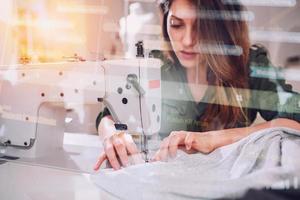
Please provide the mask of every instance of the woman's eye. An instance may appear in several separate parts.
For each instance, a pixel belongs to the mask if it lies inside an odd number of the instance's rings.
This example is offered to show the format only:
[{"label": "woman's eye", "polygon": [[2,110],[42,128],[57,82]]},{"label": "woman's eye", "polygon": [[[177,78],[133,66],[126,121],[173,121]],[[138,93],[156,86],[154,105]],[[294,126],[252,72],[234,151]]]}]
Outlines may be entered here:
[{"label": "woman's eye", "polygon": [[171,24],[171,27],[174,28],[179,28],[183,26],[180,24]]},{"label": "woman's eye", "polygon": [[173,20],[170,21],[170,26],[173,28],[179,28],[183,26],[184,25],[180,22]]}]

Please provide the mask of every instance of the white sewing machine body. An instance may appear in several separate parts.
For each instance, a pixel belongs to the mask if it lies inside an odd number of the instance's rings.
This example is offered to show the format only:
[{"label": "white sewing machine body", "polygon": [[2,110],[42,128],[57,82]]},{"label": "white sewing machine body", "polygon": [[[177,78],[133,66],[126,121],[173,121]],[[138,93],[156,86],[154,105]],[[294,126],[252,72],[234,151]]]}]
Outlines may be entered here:
[{"label": "white sewing machine body", "polygon": [[[0,103],[1,107],[0,124],[0,149],[2,154],[8,156],[34,158],[44,156],[62,147],[63,140],[66,110],[76,104],[98,103],[102,101],[109,107],[113,116],[118,123],[127,124],[129,133],[151,135],[159,132],[160,124],[161,99],[160,76],[160,68],[161,64],[159,60],[152,58],[138,58],[130,60],[115,60],[99,62],[70,62],[46,64],[39,64],[19,65],[2,67],[0,71]],[[139,93],[128,80],[128,76],[135,77],[137,82],[144,92],[143,95]]]}]

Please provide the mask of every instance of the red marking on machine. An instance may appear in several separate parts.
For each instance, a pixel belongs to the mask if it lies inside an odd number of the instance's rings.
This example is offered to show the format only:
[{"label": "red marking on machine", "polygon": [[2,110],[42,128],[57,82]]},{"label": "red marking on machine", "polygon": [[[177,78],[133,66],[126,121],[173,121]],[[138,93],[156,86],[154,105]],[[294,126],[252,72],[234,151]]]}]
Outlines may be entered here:
[{"label": "red marking on machine", "polygon": [[149,83],[149,89],[155,89],[160,88],[160,80],[150,80]]}]

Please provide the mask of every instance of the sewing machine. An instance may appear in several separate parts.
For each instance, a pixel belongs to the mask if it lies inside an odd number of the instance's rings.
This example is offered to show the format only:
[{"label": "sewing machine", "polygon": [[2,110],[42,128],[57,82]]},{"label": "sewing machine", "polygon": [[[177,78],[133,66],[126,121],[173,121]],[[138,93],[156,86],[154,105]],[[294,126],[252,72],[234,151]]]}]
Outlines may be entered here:
[{"label": "sewing machine", "polygon": [[62,149],[63,144],[66,110],[76,104],[96,103],[103,102],[109,109],[116,123],[117,128],[125,129],[131,134],[136,134],[142,136],[141,151],[147,152],[147,138],[158,133],[160,126],[161,99],[160,76],[160,68],[161,64],[158,59],[150,58],[135,58],[137,59],[111,60],[100,62],[72,62],[41,64],[18,65],[1,67],[0,74],[0,147],[2,158],[17,159],[31,159],[44,158],[50,155],[54,158],[56,153]]}]

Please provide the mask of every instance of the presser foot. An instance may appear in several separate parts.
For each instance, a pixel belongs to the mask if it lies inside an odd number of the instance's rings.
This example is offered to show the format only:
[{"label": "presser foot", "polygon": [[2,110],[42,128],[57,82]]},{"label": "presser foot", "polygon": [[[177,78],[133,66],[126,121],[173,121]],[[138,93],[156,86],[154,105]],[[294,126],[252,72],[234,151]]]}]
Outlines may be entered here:
[{"label": "presser foot", "polygon": [[145,155],[144,156],[145,163],[148,163],[150,161],[149,154],[148,150],[144,150],[141,152]]}]

